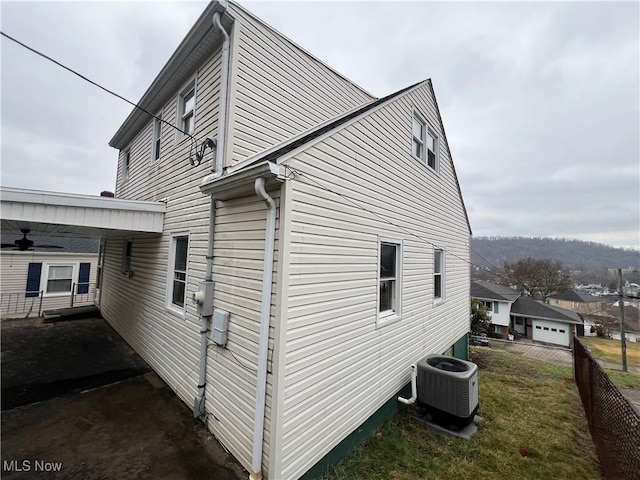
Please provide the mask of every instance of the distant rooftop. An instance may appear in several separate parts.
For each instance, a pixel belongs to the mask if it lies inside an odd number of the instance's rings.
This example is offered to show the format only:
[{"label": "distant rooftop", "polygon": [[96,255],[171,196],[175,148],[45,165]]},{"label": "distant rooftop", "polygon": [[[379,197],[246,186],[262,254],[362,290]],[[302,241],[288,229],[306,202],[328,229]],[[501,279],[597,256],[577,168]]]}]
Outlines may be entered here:
[{"label": "distant rooftop", "polygon": [[597,302],[602,301],[602,299],[587,293],[579,292],[575,290],[570,290],[568,291],[559,293],[551,295],[550,298],[575,302],[587,303],[592,302]]},{"label": "distant rooftop", "polygon": [[477,280],[471,282],[471,297],[482,300],[493,300],[510,302],[514,302],[519,296],[519,292],[511,288],[485,281],[481,280]]}]

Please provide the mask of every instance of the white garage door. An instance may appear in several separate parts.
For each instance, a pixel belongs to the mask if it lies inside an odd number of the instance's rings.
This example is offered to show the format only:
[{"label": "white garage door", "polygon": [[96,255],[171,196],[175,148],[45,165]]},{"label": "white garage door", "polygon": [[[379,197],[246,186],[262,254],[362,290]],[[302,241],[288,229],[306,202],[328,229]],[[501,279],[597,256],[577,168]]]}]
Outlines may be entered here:
[{"label": "white garage door", "polygon": [[558,323],[539,320],[533,320],[532,324],[533,336],[533,341],[538,341],[556,344],[564,346],[569,346],[569,324]]}]

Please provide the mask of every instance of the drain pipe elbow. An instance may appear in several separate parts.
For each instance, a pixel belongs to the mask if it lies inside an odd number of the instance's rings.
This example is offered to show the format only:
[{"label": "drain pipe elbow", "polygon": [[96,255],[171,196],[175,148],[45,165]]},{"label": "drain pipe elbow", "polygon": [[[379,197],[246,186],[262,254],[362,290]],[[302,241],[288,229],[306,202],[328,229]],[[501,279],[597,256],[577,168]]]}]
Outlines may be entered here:
[{"label": "drain pipe elbow", "polygon": [[258,364],[253,446],[251,471],[249,479],[258,480],[262,478],[262,464],[265,404],[267,381],[267,361],[269,334],[269,326],[271,303],[273,267],[275,240],[276,212],[276,203],[267,193],[265,187],[265,179],[261,177],[255,180],[255,193],[267,205],[267,214],[265,232],[264,256],[262,290],[261,311],[258,356]]},{"label": "drain pipe elbow", "polygon": [[212,177],[217,178],[223,175],[224,161],[226,150],[226,127],[227,117],[229,65],[230,61],[230,37],[222,25],[220,12],[215,12],[213,16],[213,26],[223,35],[223,42],[221,54],[221,73],[219,99],[218,120],[217,126],[218,134],[218,139],[214,167],[212,170]]},{"label": "drain pipe elbow", "polygon": [[412,396],[408,399],[402,397],[398,397],[397,400],[402,403],[406,405],[410,405],[414,404],[417,399],[417,368],[416,364],[412,364],[410,368],[411,368],[411,390]]}]

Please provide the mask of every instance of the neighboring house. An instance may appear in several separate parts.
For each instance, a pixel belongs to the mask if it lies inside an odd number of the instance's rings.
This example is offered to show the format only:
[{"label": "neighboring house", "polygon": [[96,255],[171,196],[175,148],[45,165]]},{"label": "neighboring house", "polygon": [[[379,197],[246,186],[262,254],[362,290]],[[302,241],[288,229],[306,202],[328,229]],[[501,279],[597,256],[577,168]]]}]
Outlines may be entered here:
[{"label": "neighboring house", "polygon": [[[106,240],[100,307],[104,317],[174,390],[253,477],[292,480],[320,475],[398,407],[397,397],[410,381],[410,366],[430,353],[446,353],[467,359],[469,320],[469,223],[431,81],[426,80],[378,100],[272,29],[237,4],[211,3],[138,103],[171,126],[134,109],[109,144],[120,151],[115,199],[82,199],[90,218],[115,217],[109,229],[67,218],[69,228],[91,230]],[[2,212],[22,220],[20,202],[38,202],[46,193],[13,191]],[[74,201],[50,194],[61,208]],[[191,136],[206,141],[203,157]],[[138,215],[136,222],[124,222],[131,215]]]},{"label": "neighboring house", "polygon": [[504,286],[481,280],[477,280],[471,282],[471,297],[481,301],[486,308],[491,322],[487,333],[495,337],[507,338],[510,330],[511,319],[510,317],[511,305],[519,296],[519,292]]},{"label": "neighboring house", "polygon": [[547,304],[529,297],[521,296],[513,303],[511,310],[512,328],[515,333],[536,341],[570,347],[572,335],[582,335],[584,327],[583,321],[579,315],[572,311]]},{"label": "neighboring house", "polygon": [[583,335],[583,322],[580,316],[572,311],[542,302],[526,296],[519,296],[519,292],[510,288],[484,281],[473,281],[471,285],[471,297],[480,300],[491,311],[491,322],[488,334],[505,339],[510,335],[535,341],[565,346],[569,346],[572,333]]},{"label": "neighboring house", "polygon": [[589,294],[577,291],[572,289],[562,293],[554,294],[549,297],[549,304],[570,310],[581,315],[590,315],[600,311],[606,306],[606,302],[601,297],[597,297]]},{"label": "neighboring house", "polygon": [[17,240],[23,239],[23,235],[9,235],[5,233],[1,235],[3,247],[0,253],[0,313],[3,318],[22,317],[30,315],[36,316],[44,310],[69,307],[72,301],[74,305],[92,305],[95,299],[99,240],[95,239],[37,236],[29,235],[29,239],[33,241],[35,245],[24,251],[9,246]]}]

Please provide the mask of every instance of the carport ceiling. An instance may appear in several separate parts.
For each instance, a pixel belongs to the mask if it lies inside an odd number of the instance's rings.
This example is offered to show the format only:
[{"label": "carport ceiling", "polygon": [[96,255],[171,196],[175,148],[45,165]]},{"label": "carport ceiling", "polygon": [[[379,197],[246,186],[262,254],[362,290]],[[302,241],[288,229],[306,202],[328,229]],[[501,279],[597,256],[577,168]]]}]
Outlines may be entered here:
[{"label": "carport ceiling", "polygon": [[94,196],[0,187],[0,208],[1,222],[0,227],[4,233],[20,234],[26,228],[33,235],[86,237],[120,237],[135,233],[154,235],[162,232],[164,216],[166,205],[161,202],[146,202]]}]

